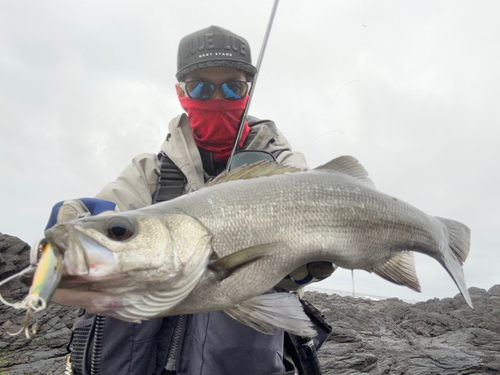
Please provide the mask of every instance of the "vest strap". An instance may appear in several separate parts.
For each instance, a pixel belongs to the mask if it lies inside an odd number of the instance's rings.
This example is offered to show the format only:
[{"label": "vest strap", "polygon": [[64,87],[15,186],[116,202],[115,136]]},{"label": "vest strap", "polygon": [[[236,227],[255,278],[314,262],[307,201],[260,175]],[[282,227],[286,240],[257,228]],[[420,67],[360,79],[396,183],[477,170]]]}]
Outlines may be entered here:
[{"label": "vest strap", "polygon": [[187,180],[183,173],[181,171],[166,154],[162,153],[160,155],[161,159],[160,174],[159,179],[160,187],[157,193],[156,198],[156,202],[160,202],[170,200],[174,198],[179,197],[182,193],[186,184]]}]

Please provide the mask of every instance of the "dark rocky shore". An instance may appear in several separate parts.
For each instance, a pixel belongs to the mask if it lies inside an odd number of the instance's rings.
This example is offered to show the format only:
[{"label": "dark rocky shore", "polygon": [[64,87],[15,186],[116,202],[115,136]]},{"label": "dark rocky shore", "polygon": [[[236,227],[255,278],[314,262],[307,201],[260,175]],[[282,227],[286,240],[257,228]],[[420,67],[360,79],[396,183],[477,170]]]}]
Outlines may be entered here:
[{"label": "dark rocky shore", "polygon": [[310,292],[305,297],[321,310],[334,329],[318,354],[325,374],[376,374],[413,375],[500,374],[500,284],[487,291],[477,288],[469,289],[475,309],[471,310],[460,295],[442,300],[437,299],[411,304],[395,299],[374,301]]},{"label": "dark rocky shore", "polygon": [[[305,298],[321,310],[333,327],[333,332],[319,353],[324,374],[348,375],[361,374],[427,375],[432,374],[448,375],[464,374],[500,374],[500,284],[488,290],[469,288],[475,308],[470,310],[460,295],[442,300],[435,299],[411,305],[396,299],[376,301],[311,292],[306,293]],[[0,374],[63,374],[67,355],[67,345],[76,311],[51,303],[41,319],[38,334],[31,340],[27,340],[24,335],[10,336],[6,332],[19,331],[24,319],[24,313],[0,304]],[[15,237],[0,234],[0,281],[28,266],[29,246]],[[29,291],[20,281],[15,280],[0,288],[3,297],[10,301],[20,301]]]}]

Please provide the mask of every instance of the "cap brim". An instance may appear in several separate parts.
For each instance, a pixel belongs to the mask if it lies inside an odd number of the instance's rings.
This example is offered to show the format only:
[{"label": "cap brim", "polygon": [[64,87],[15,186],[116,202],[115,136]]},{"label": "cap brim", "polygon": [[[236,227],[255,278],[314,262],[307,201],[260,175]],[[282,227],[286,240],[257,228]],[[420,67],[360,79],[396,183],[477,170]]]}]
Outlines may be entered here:
[{"label": "cap brim", "polygon": [[235,69],[241,70],[249,74],[253,77],[257,73],[257,69],[252,65],[244,62],[221,60],[210,60],[212,61],[207,61],[195,63],[184,67],[176,73],[177,80],[183,77],[189,73],[196,70],[214,67],[227,67]]}]

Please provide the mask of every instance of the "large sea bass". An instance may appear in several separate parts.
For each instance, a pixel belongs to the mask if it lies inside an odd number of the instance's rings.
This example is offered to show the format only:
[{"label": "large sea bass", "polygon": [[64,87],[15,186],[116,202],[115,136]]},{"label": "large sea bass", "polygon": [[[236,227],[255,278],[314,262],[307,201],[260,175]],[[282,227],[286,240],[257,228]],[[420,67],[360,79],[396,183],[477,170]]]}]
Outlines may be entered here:
[{"label": "large sea bass", "polygon": [[286,293],[263,294],[299,266],[313,261],[327,261],[345,269],[361,269],[375,273],[390,281],[419,290],[412,250],[434,257],[448,271],[468,303],[472,306],[461,267],[469,252],[470,232],[466,226],[458,222],[428,215],[410,205],[376,190],[364,169],[354,157],[338,158],[314,170],[297,172],[293,169],[269,163],[261,163],[241,168],[217,179],[211,186],[173,200],[138,210],[112,215],[86,218],[59,225],[46,232],[46,239],[63,257],[64,273],[53,299],[59,303],[83,307],[91,311],[129,321],[138,321],[154,317],[217,310],[223,310],[236,319],[264,332],[271,332],[276,325],[300,334],[313,334],[301,311],[296,310],[295,299]]}]

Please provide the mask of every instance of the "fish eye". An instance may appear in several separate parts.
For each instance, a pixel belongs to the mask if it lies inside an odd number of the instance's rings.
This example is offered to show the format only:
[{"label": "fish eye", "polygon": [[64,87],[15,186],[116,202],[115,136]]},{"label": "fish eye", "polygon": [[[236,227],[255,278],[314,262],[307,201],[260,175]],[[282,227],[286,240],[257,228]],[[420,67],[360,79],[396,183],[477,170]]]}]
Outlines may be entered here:
[{"label": "fish eye", "polygon": [[129,220],[125,218],[121,217],[116,217],[118,218],[113,218],[106,222],[105,227],[107,237],[113,240],[118,241],[124,241],[131,238],[135,233],[135,227],[133,223]]}]

